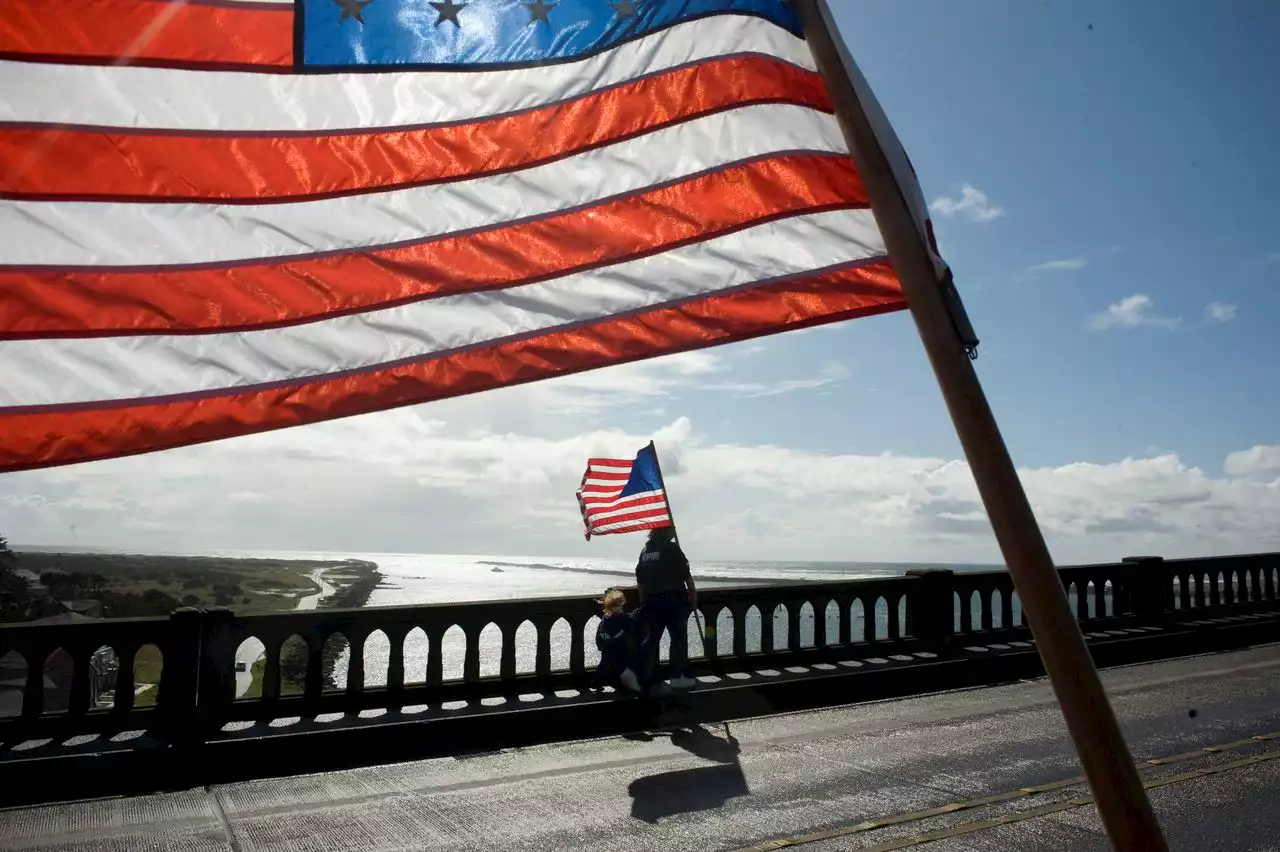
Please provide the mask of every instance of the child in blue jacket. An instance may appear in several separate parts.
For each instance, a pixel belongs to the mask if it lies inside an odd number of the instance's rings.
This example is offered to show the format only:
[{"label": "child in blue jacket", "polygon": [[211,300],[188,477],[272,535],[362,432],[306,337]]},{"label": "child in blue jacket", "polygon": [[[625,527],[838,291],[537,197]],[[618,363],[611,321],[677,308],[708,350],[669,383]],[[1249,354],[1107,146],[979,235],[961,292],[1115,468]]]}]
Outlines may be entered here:
[{"label": "child in blue jacket", "polygon": [[634,615],[625,612],[626,603],[624,591],[615,587],[607,590],[601,600],[602,618],[596,634],[596,643],[602,657],[592,680],[592,688],[599,690],[606,686],[621,686],[632,692],[640,692],[640,680],[635,667],[639,665],[638,651],[641,647],[643,625]]}]

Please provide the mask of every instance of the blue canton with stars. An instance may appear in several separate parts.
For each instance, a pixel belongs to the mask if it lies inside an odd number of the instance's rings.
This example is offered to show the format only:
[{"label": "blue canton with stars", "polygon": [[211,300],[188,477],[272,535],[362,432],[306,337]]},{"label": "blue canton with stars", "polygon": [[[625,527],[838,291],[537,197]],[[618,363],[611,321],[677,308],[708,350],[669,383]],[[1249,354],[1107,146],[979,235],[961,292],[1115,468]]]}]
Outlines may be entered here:
[{"label": "blue canton with stars", "polygon": [[802,32],[797,14],[785,0],[433,0],[300,0],[297,13],[301,15],[299,60],[303,66],[317,69],[380,66],[453,66],[516,67],[561,62],[592,54],[681,22],[724,13],[762,17],[798,35]]}]

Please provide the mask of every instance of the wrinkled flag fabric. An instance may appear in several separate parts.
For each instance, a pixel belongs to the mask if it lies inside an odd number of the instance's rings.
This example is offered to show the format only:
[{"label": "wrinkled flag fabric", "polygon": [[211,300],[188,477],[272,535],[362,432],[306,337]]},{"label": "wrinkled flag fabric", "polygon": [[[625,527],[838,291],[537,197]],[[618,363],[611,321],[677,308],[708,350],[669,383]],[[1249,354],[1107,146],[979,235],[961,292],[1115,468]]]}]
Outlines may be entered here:
[{"label": "wrinkled flag fabric", "polygon": [[633,532],[672,526],[672,518],[654,446],[650,445],[639,451],[633,460],[622,459],[594,458],[589,460],[577,496],[585,527],[585,537]]},{"label": "wrinkled flag fabric", "polygon": [[0,471],[129,455],[407,405],[898,309],[906,303],[794,10],[782,0],[562,0],[558,2],[365,0],[3,0],[0,17]]}]

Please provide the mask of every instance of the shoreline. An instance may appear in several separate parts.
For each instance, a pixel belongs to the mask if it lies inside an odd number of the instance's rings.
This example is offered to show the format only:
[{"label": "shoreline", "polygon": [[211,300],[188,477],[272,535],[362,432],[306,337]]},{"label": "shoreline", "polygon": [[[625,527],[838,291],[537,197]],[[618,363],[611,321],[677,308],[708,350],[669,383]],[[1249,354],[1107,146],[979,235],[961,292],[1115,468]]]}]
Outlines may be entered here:
[{"label": "shoreline", "polygon": [[[48,550],[32,551],[18,550],[13,561],[39,602],[22,621],[37,621],[71,611],[82,618],[163,617],[182,607],[225,607],[240,616],[272,612],[308,610],[338,606],[360,607],[367,603],[384,578],[376,563],[358,559],[284,559],[268,557],[192,556]],[[261,678],[265,647],[253,636],[235,649],[234,665],[244,664],[245,671],[234,671],[236,698],[247,695]],[[144,688],[159,678],[163,665],[158,649],[144,645],[134,663],[140,687],[138,705],[148,704],[155,691]],[[326,677],[331,679],[332,660],[326,660]]]},{"label": "shoreline", "polygon": [[350,577],[329,577],[330,582],[346,580],[350,582],[340,587],[335,586],[333,594],[320,597],[315,608],[341,608],[366,606],[374,591],[385,580],[377,563],[362,560],[348,559],[340,562],[327,571],[339,571],[345,569],[362,572]]},{"label": "shoreline", "polygon": [[[316,591],[299,599],[293,609],[297,611],[364,606],[383,579],[377,563],[351,559],[334,562],[312,570],[307,576],[317,587]],[[236,698],[252,697],[253,687],[257,682],[259,693],[265,666],[265,647],[254,637],[249,637],[237,650],[235,660],[246,664],[245,672],[236,672]],[[340,654],[346,650],[345,641],[337,651],[327,642],[323,652],[323,677],[326,684],[331,686],[333,667]],[[286,685],[282,673],[281,693],[286,694]],[[339,572],[348,572],[347,576],[333,576]],[[286,654],[286,648],[281,648],[281,655]],[[352,575],[353,570],[361,573]]]},{"label": "shoreline", "polygon": [[166,615],[182,606],[200,607],[225,606],[240,615],[296,609],[301,600],[315,600],[327,592],[317,577],[343,577],[338,591],[355,582],[368,582],[368,577],[379,576],[376,563],[353,559],[284,559],[264,557],[185,556],[57,551],[16,551],[14,564],[30,576],[29,585],[43,603],[36,617],[61,613],[64,601],[97,601],[96,612],[87,612],[92,617],[128,617]]},{"label": "shoreline", "polygon": [[[349,585],[328,596],[319,598],[316,609],[357,608],[366,606],[373,593],[383,581],[383,576],[375,563],[358,560],[348,560],[352,567],[359,567],[365,570],[364,574],[353,579]],[[340,659],[349,652],[349,644],[345,635],[340,642],[326,642],[322,649],[322,678],[326,689],[337,689],[334,677],[334,669]]]}]

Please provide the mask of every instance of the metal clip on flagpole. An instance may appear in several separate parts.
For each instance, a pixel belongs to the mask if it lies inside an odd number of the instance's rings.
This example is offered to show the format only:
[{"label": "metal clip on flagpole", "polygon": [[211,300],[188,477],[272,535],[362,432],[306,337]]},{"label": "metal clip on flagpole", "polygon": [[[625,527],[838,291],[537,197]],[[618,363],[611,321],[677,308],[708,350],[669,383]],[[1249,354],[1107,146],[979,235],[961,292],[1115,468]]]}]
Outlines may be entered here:
[{"label": "metal clip on flagpole", "polygon": [[979,342],[954,281],[952,271],[948,268],[939,284],[940,294],[946,306],[950,320],[957,336],[970,360],[977,360]]},{"label": "metal clip on flagpole", "polygon": [[869,90],[838,35],[826,0],[793,0],[819,69],[827,83],[840,124],[862,178],[927,355],[930,360],[1058,700],[1113,846],[1118,850],[1164,852],[1167,847],[1050,555],[971,361],[973,332],[954,310],[953,286],[939,287],[937,268],[868,115]]}]

